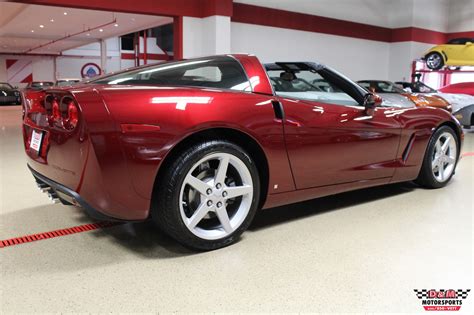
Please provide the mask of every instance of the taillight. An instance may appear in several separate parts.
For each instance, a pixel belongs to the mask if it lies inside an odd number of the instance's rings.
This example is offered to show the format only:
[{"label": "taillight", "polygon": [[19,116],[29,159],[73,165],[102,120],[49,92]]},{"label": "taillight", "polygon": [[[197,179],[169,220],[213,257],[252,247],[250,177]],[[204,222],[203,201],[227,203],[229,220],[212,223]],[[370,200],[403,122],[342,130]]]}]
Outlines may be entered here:
[{"label": "taillight", "polygon": [[50,125],[50,126],[54,126],[68,130],[73,130],[77,126],[79,117],[78,109],[74,99],[71,95],[67,94],[65,95],[61,93],[53,94],[48,94],[45,98],[44,104]]},{"label": "taillight", "polygon": [[62,116],[64,129],[65,128],[69,130],[73,130],[77,125],[78,121],[78,110],[75,102],[73,98],[69,96],[64,96],[61,100]]}]

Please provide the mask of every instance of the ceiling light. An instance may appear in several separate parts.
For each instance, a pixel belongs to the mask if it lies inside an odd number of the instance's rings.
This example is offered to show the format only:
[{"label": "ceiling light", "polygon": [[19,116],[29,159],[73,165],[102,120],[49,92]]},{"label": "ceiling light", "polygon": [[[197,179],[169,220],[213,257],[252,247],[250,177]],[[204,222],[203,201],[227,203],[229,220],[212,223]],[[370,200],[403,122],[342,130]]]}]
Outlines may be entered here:
[{"label": "ceiling light", "polygon": [[50,22],[54,22],[54,19],[50,19]]},{"label": "ceiling light", "polygon": [[100,32],[103,32],[103,29],[99,29]]},{"label": "ceiling light", "polygon": [[113,25],[116,27],[120,26],[116,23]]},{"label": "ceiling light", "polygon": [[86,36],[90,36],[90,33],[87,33]]},{"label": "ceiling light", "polygon": [[44,25],[39,25],[40,28],[44,28]]},{"label": "ceiling light", "polygon": [[34,30],[31,30],[32,33],[34,33]]},{"label": "ceiling light", "polygon": [[64,15],[68,15],[68,13],[66,12],[63,13]]}]

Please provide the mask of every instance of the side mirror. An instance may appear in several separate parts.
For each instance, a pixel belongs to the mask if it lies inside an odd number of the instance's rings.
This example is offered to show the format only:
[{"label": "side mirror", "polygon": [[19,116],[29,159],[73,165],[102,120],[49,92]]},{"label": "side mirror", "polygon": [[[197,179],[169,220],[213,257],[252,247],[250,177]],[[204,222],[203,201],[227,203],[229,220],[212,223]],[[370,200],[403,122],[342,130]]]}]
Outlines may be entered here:
[{"label": "side mirror", "polygon": [[364,98],[364,103],[365,111],[367,115],[372,116],[374,113],[376,107],[381,106],[383,100],[379,95],[371,93],[367,93]]}]

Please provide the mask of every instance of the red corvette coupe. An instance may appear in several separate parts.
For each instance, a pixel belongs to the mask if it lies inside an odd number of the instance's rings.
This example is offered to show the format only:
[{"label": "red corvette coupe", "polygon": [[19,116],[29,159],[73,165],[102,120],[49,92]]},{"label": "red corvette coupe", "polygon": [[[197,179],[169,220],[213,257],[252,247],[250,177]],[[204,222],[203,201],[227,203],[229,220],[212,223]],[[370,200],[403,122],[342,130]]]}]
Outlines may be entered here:
[{"label": "red corvette coupe", "polygon": [[[262,65],[255,56],[242,54],[217,56],[151,65],[106,76],[87,83],[65,88],[55,88],[27,93],[24,111],[23,136],[29,167],[39,186],[53,198],[59,198],[63,203],[79,205],[97,217],[131,221],[153,219],[162,230],[184,245],[198,250],[211,250],[233,243],[250,224],[257,210],[296,202],[355,189],[397,182],[415,180],[425,187],[436,188],[446,185],[454,173],[463,136],[459,125],[447,111],[433,108],[382,107],[380,97],[370,93],[334,70],[320,64],[308,62],[286,62]],[[309,82],[325,82],[324,90]]]}]

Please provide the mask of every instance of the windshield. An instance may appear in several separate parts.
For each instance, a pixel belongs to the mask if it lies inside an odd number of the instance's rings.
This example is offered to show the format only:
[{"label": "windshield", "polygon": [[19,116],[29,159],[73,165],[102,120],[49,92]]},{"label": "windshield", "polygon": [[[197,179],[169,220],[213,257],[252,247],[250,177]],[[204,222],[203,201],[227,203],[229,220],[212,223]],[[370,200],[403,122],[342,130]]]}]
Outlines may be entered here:
[{"label": "windshield", "polygon": [[52,86],[55,84],[52,82],[33,82],[29,85],[34,88],[39,88]]},{"label": "windshield", "polygon": [[419,81],[417,82],[411,83],[409,87],[411,88],[412,92],[419,93],[434,93],[438,92],[434,89]]},{"label": "windshield", "polygon": [[234,58],[227,56],[217,56],[219,57],[204,58],[164,63],[128,71],[91,81],[90,83],[116,85],[154,85],[177,86],[187,86],[229,89],[247,91],[251,90],[250,84],[242,67]]},{"label": "windshield", "polygon": [[76,83],[81,82],[78,80],[60,80],[56,82],[56,85],[59,86],[70,86],[75,84]]},{"label": "windshield", "polygon": [[396,86],[392,82],[384,81],[358,81],[359,85],[360,85],[370,91],[376,93],[395,93],[397,94],[406,93],[404,90]]},{"label": "windshield", "polygon": [[0,89],[3,90],[13,90],[13,88],[10,84],[6,83],[0,83]]}]

